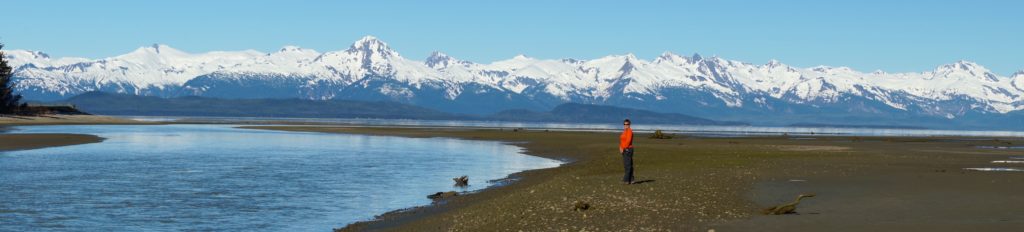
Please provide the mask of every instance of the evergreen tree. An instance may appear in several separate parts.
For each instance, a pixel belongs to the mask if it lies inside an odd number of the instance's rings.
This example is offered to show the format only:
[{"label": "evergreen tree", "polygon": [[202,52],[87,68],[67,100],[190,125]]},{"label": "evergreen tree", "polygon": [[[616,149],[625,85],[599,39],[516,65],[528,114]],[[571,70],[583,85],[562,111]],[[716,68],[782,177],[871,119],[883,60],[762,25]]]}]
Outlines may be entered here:
[{"label": "evergreen tree", "polygon": [[[21,96],[14,93],[14,89],[11,82],[12,76],[12,67],[9,66],[5,57],[2,51],[0,51],[0,114],[9,114],[16,113],[23,105],[19,103]],[[0,49],[3,49],[3,44],[0,44]]]}]

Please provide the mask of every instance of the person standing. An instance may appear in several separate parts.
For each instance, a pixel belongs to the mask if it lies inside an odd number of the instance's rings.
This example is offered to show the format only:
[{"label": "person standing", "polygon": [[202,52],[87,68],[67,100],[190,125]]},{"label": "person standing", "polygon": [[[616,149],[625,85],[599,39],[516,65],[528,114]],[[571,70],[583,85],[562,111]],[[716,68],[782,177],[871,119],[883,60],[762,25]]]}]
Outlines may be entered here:
[{"label": "person standing", "polygon": [[631,129],[631,122],[629,119],[625,119],[623,123],[624,129],[620,136],[619,150],[621,155],[622,155],[625,171],[623,179],[624,184],[631,184],[635,183],[633,173],[633,156],[634,150],[632,142],[633,140],[633,133]]}]

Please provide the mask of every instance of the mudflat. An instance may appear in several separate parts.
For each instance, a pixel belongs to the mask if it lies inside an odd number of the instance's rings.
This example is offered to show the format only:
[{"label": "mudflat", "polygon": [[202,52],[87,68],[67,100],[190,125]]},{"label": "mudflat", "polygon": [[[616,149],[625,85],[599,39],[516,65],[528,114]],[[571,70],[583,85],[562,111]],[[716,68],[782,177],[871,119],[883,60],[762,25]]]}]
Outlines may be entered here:
[{"label": "mudflat", "polygon": [[59,146],[76,145],[81,144],[102,142],[103,138],[94,135],[72,134],[0,134],[0,151],[23,150]]},{"label": "mudflat", "polygon": [[[512,176],[514,183],[452,198],[434,205],[400,210],[379,216],[376,220],[355,223],[339,230],[452,231],[605,231],[628,230],[651,231],[861,231],[1006,231],[1024,228],[1024,216],[1020,210],[1024,203],[1024,172],[984,172],[963,169],[990,167],[1024,168],[1021,164],[991,162],[1023,157],[1024,150],[998,148],[1024,145],[1020,138],[796,137],[705,138],[680,136],[670,139],[652,139],[643,134],[636,134],[635,166],[638,184],[622,185],[622,162],[616,146],[617,134],[593,132],[559,132],[540,130],[449,128],[410,128],[315,126],[297,126],[254,126],[246,128],[298,131],[422,137],[449,137],[465,139],[507,141],[526,148],[526,154],[571,161],[562,167],[522,172]],[[792,215],[761,215],[761,209],[790,202],[801,193],[815,193],[815,197],[803,199]],[[590,204],[587,210],[573,210],[577,201]]]}]

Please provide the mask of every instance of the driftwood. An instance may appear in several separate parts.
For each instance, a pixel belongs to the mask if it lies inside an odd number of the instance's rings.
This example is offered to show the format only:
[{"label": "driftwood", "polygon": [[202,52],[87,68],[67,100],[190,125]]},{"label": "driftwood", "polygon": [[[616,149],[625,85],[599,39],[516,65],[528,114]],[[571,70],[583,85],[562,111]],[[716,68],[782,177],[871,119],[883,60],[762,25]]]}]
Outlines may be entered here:
[{"label": "driftwood", "polygon": [[460,187],[464,187],[468,185],[468,176],[464,176],[466,175],[457,178],[453,178],[454,182],[455,182],[455,186]]},{"label": "driftwood", "polygon": [[814,194],[802,194],[797,196],[796,200],[790,203],[764,209],[761,213],[768,215],[775,215],[790,214],[795,213],[796,207],[800,202],[802,198],[817,196]]},{"label": "driftwood", "polygon": [[452,197],[457,196],[458,196],[458,193],[454,191],[450,191],[446,192],[438,192],[434,194],[428,195],[427,198],[434,200],[441,200]]}]

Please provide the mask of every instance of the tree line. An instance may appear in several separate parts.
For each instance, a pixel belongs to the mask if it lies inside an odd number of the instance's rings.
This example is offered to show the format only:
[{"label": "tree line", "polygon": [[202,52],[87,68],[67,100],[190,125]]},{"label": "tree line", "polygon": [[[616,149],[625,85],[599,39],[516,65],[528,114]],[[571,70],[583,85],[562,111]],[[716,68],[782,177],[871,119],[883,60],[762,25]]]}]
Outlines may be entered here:
[{"label": "tree line", "polygon": [[12,82],[13,68],[8,63],[6,56],[2,50],[4,45],[0,43],[0,114],[29,114],[30,112],[29,108],[26,103],[21,103],[22,95],[14,93],[14,87]]}]

